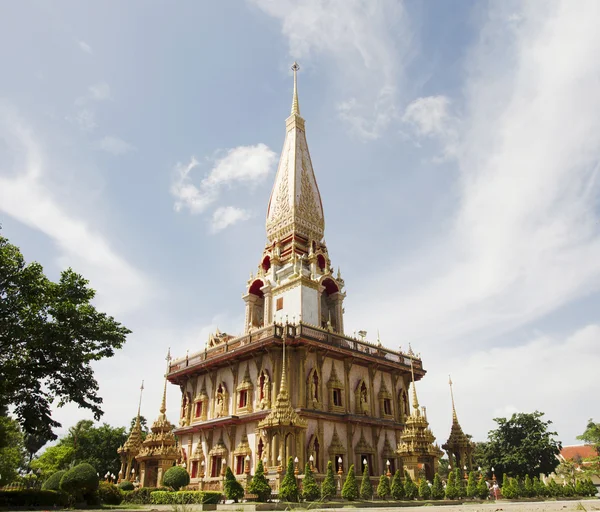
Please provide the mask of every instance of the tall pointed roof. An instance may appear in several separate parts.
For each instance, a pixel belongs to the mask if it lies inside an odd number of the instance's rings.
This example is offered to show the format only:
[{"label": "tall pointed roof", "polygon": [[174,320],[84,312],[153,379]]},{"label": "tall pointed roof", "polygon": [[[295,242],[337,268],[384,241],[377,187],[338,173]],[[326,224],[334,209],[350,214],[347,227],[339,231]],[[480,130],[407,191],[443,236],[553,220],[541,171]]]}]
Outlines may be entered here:
[{"label": "tall pointed roof", "polygon": [[449,383],[451,395],[452,409],[452,422],[450,435],[446,443],[442,447],[453,452],[458,452],[462,449],[466,449],[471,447],[472,443],[469,436],[465,434],[458,420],[455,405],[452,385],[453,385],[450,375],[449,378]]},{"label": "tall pointed roof", "polygon": [[142,434],[141,423],[140,419],[142,395],[144,388],[144,382],[143,380],[140,389],[140,395],[137,414],[135,423],[126,441],[123,446],[119,447],[118,453],[128,453],[134,455],[138,453],[140,448],[142,444]]},{"label": "tall pointed roof", "polygon": [[300,110],[297,89],[297,73],[299,66],[295,62],[292,68],[294,75],[294,88],[291,114],[286,121],[286,136],[267,212],[266,224],[267,236],[270,242],[282,239],[293,234],[298,234],[310,240],[321,241],[324,235],[324,217],[321,199],[314,173],[305,134],[305,121],[300,115]]}]

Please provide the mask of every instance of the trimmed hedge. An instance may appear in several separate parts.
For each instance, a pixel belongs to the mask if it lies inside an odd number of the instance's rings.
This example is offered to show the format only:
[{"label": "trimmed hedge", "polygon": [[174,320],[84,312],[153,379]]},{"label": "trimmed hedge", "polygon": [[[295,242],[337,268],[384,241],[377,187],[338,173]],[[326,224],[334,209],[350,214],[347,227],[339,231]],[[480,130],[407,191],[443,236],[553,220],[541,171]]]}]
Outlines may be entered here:
[{"label": "trimmed hedge", "polygon": [[155,491],[151,493],[151,503],[164,505],[165,504],[216,504],[222,499],[222,493],[215,491]]},{"label": "trimmed hedge", "polygon": [[132,482],[127,480],[122,480],[118,485],[119,488],[124,491],[133,491],[135,488]]},{"label": "trimmed hedge", "polygon": [[151,493],[158,491],[172,491],[172,489],[167,487],[141,487],[131,491],[123,491],[123,503],[140,504],[151,504]]},{"label": "trimmed hedge", "polygon": [[65,493],[51,490],[26,489],[20,490],[0,491],[0,507],[29,507],[36,506],[49,507],[56,506],[63,507],[68,505],[68,497]]},{"label": "trimmed hedge", "polygon": [[82,463],[67,471],[62,477],[60,483],[60,489],[71,494],[81,493],[85,495],[98,489],[99,479],[96,470],[89,463]]},{"label": "trimmed hedge", "polygon": [[98,491],[99,498],[101,503],[109,505],[119,505],[123,500],[123,491],[118,487],[114,484],[104,481],[100,481]]},{"label": "trimmed hedge", "polygon": [[171,487],[176,490],[177,490],[190,484],[190,476],[186,470],[182,467],[178,466],[173,466],[166,471],[163,477],[163,485],[166,486]]},{"label": "trimmed hedge", "polygon": [[47,490],[60,491],[60,482],[63,476],[66,472],[66,470],[59,470],[54,473],[43,483],[42,488],[43,490]]}]

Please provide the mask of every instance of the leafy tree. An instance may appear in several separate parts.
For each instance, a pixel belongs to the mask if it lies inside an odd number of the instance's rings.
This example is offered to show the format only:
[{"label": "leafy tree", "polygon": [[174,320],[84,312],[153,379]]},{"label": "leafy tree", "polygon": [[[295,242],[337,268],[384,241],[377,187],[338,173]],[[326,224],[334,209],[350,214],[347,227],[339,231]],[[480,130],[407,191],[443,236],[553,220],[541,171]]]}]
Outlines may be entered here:
[{"label": "leafy tree", "polygon": [[354,463],[350,467],[343,486],[342,491],[342,498],[351,501],[358,499],[359,495],[359,491],[354,468]]},{"label": "leafy tree", "polygon": [[489,462],[488,447],[488,442],[474,442],[474,448],[472,454],[472,463],[473,467],[481,467],[485,475],[490,472],[492,466]]},{"label": "leafy tree", "polygon": [[560,452],[561,443],[553,438],[558,433],[547,430],[552,422],[543,420],[544,413],[537,411],[531,413],[523,413],[513,414],[509,420],[502,418],[495,418],[498,428],[488,433],[489,442],[486,448],[488,466],[494,466],[497,475],[502,477],[504,473],[514,476],[529,474],[552,474],[559,463],[556,457]]},{"label": "leafy tree", "polygon": [[87,463],[82,463],[72,468],[65,472],[60,481],[60,489],[74,497],[75,502],[79,502],[83,499],[89,504],[93,504],[94,500],[94,492],[98,489],[99,479],[95,468]]},{"label": "leafy tree", "polygon": [[427,500],[431,498],[431,489],[428,482],[425,478],[422,478],[418,487],[418,493],[419,497],[423,500]]},{"label": "leafy tree", "polygon": [[445,497],[450,500],[458,499],[458,492],[455,479],[456,478],[454,470],[449,473],[449,474],[445,490]]},{"label": "leafy tree", "polygon": [[60,484],[62,477],[66,472],[65,470],[59,470],[51,475],[50,477],[46,479],[41,488],[44,490],[60,491]]},{"label": "leafy tree", "polygon": [[103,481],[100,481],[99,484],[98,491],[100,502],[107,505],[119,505],[123,500],[123,493],[121,489],[115,484]]},{"label": "leafy tree", "polygon": [[409,473],[405,469],[404,487],[405,495],[408,500],[413,500],[417,497],[418,493],[418,488],[412,479]]},{"label": "leafy tree", "polygon": [[44,275],[42,266],[37,263],[26,264],[20,250],[0,235],[0,376],[0,412],[11,406],[25,434],[49,440],[57,439],[52,429],[61,425],[51,417],[51,404],[56,401],[60,406],[73,401],[81,408],[91,410],[97,420],[103,413],[101,409],[102,398],[98,396],[98,386],[91,363],[113,355],[115,350],[121,348],[130,331],[112,318],[98,311],[91,303],[95,295],[85,279],[70,269],[63,271],[58,282],[53,282]]},{"label": "leafy tree", "polygon": [[600,423],[594,423],[592,419],[590,419],[583,434],[582,434],[576,438],[585,442],[585,444],[593,445],[596,450],[597,454],[600,455]]},{"label": "leafy tree", "polygon": [[73,455],[74,451],[72,445],[62,444],[59,441],[59,444],[48,448],[36,459],[32,460],[30,467],[34,470],[39,472],[42,478],[47,478],[57,471],[69,469],[75,459]]},{"label": "leafy tree", "polygon": [[466,496],[469,498],[473,498],[476,496],[477,492],[477,485],[474,471],[471,471],[468,478],[468,481],[466,489]]},{"label": "leafy tree", "polygon": [[481,475],[477,484],[476,494],[478,498],[483,500],[487,499],[489,495],[489,491],[485,478]]},{"label": "leafy tree", "polygon": [[248,487],[248,492],[257,495],[258,502],[266,502],[270,497],[272,491],[267,478],[264,475],[264,468],[262,460],[259,460],[255,473]]},{"label": "leafy tree", "polygon": [[389,478],[385,475],[381,475],[377,489],[377,496],[381,499],[386,499],[388,495],[389,495],[391,491]]},{"label": "leafy tree", "polygon": [[533,496],[543,497],[548,495],[547,489],[546,486],[543,481],[540,480],[536,477],[534,477],[532,483],[534,492]]},{"label": "leafy tree", "polygon": [[439,474],[442,481],[447,479],[449,472],[449,462],[448,458],[443,457],[439,459],[438,470],[438,474]]},{"label": "leafy tree", "polygon": [[368,465],[369,464],[365,464],[363,472],[360,490],[360,497],[364,500],[368,500],[372,499],[373,495],[373,489],[369,474]]},{"label": "leafy tree", "polygon": [[[142,436],[142,440],[145,440],[146,437],[149,432],[149,429],[147,420],[144,416],[140,415],[140,423]],[[137,418],[137,416],[131,420],[131,422],[129,432],[131,432],[135,426]]]},{"label": "leafy tree", "polygon": [[396,470],[394,476],[392,480],[391,492],[393,500],[401,500],[405,498],[405,493],[400,470]]},{"label": "leafy tree", "polygon": [[162,485],[166,487],[172,487],[176,491],[183,487],[189,485],[190,477],[186,469],[180,466],[172,466],[164,473],[163,478]]},{"label": "leafy tree", "polygon": [[454,471],[455,475],[455,481],[457,492],[457,497],[460,498],[464,498],[466,495],[466,490],[465,483],[463,479],[463,475],[460,469],[456,468]]},{"label": "leafy tree", "polygon": [[439,500],[443,499],[445,494],[441,478],[439,474],[435,474],[433,482],[431,489],[431,498],[434,500]]},{"label": "leafy tree", "polygon": [[321,493],[318,485],[315,479],[309,463],[306,463],[305,468],[304,477],[302,487],[302,494],[303,498],[307,501],[314,501],[319,499]]},{"label": "leafy tree", "polygon": [[47,439],[37,435],[33,434],[29,434],[24,436],[24,445],[28,455],[28,464],[30,464],[35,454],[47,443]]},{"label": "leafy tree", "polygon": [[17,478],[19,470],[25,468],[25,451],[22,433],[18,423],[8,416],[0,416],[0,427],[2,430],[5,445],[0,446],[0,486],[8,484],[12,482]]},{"label": "leafy tree", "polygon": [[294,473],[294,463],[292,457],[289,457],[285,476],[280,486],[279,495],[282,500],[290,502],[297,502],[299,497],[299,493],[297,484],[296,479]]},{"label": "leafy tree", "polygon": [[331,499],[336,496],[337,489],[336,488],[335,479],[333,469],[333,464],[331,460],[329,460],[327,466],[326,477],[322,483],[321,488],[321,498],[325,500]]},{"label": "leafy tree", "polygon": [[227,466],[225,477],[224,488],[224,492],[227,498],[228,499],[232,499],[236,504],[244,495],[244,489],[240,482],[238,482],[229,466]]}]

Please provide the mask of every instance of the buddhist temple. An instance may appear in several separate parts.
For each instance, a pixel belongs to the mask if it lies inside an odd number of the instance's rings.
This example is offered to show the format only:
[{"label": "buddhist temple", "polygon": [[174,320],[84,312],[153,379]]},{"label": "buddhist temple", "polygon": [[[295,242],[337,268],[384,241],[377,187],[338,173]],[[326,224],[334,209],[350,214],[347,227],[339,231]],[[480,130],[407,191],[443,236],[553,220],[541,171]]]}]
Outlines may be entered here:
[{"label": "buddhist temple", "polygon": [[[300,469],[309,461],[319,479],[323,478],[329,460],[333,461],[336,472],[343,475],[353,463],[359,475],[366,463],[374,481],[380,474],[406,468],[413,473],[418,465],[432,476],[442,451],[436,447],[424,412],[419,409],[414,386],[426,373],[418,355],[384,347],[380,340],[369,342],[362,331],[359,338],[344,333],[344,313],[345,285],[340,269],[335,273],[324,237],[325,225],[323,205],[307,143],[305,119],[301,117],[297,78],[298,65],[294,63],[291,113],[285,122],[285,139],[266,215],[266,243],[256,269],[251,273],[243,294],[245,320],[239,336],[216,332],[199,351],[171,361],[167,379],[182,390],[179,425],[175,430],[191,479],[190,488],[220,489],[227,465],[242,482],[255,471],[258,461],[262,459],[273,488],[277,487],[289,457],[295,458]],[[408,398],[411,381],[413,385],[413,413],[409,411]]]},{"label": "buddhist temple", "polygon": [[462,429],[458,421],[455,405],[452,386],[452,381],[449,377],[449,382],[452,406],[452,422],[450,435],[446,443],[441,446],[447,453],[451,469],[458,468],[465,471],[470,471],[472,468],[472,455],[474,448],[474,444],[471,440],[471,436],[465,434]]},{"label": "buddhist temple", "polygon": [[140,391],[140,396],[136,420],[127,441],[117,450],[121,460],[121,466],[118,477],[119,481],[126,480],[135,480],[136,472],[139,476],[138,468],[139,469],[136,459],[142,445],[143,439],[140,418],[142,394],[144,389],[142,380]]}]

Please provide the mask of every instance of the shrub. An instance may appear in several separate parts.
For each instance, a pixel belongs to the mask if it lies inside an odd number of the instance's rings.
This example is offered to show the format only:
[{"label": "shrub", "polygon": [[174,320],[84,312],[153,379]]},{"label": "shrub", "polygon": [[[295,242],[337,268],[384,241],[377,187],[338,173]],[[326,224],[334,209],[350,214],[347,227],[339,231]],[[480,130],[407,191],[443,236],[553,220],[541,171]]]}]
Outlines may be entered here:
[{"label": "shrub", "polygon": [[173,466],[167,470],[164,474],[163,478],[162,485],[169,487],[171,487],[176,491],[183,487],[187,486],[190,481],[190,477],[187,471],[183,467],[179,466]]},{"label": "shrub", "polygon": [[42,490],[47,490],[60,491],[60,482],[63,476],[66,472],[66,470],[59,470],[54,473],[46,480],[42,486]]},{"label": "shrub", "polygon": [[561,490],[556,481],[552,479],[548,482],[547,489],[548,495],[552,497],[559,497],[561,494]]},{"label": "shrub", "polygon": [[466,488],[462,473],[460,469],[456,468],[454,471],[455,475],[455,484],[458,498],[462,498],[466,497]]},{"label": "shrub", "polygon": [[266,502],[270,498],[272,490],[267,479],[264,475],[264,468],[262,460],[259,460],[255,473],[248,487],[248,492],[257,495],[258,502]]},{"label": "shrub", "polygon": [[227,466],[225,477],[224,488],[224,493],[227,499],[232,499],[236,503],[238,503],[238,500],[244,497],[244,489],[241,483],[237,481],[230,467]]},{"label": "shrub", "polygon": [[60,483],[60,489],[71,496],[71,501],[77,502],[84,501],[89,505],[96,504],[98,501],[97,491],[99,483],[99,479],[93,466],[87,463],[82,463],[67,471],[62,477]]},{"label": "shrub", "polygon": [[418,488],[411,478],[409,473],[405,470],[404,488],[406,499],[413,500],[417,497],[418,493]]},{"label": "shrub", "polygon": [[481,474],[479,481],[477,485],[477,496],[479,499],[486,500],[489,496],[489,489],[486,482],[486,479]]},{"label": "shrub", "polygon": [[294,463],[292,457],[289,457],[285,476],[282,482],[280,487],[279,494],[280,498],[284,501],[293,502],[297,502],[299,497],[299,493],[297,484],[296,479],[294,473]]},{"label": "shrub", "polygon": [[419,497],[423,500],[427,500],[431,498],[431,489],[428,482],[425,478],[422,478],[418,487],[418,493]]},{"label": "shrub", "polygon": [[450,500],[457,499],[458,495],[455,480],[455,474],[452,470],[449,474],[447,484],[445,490],[445,497]]},{"label": "shrub", "polygon": [[49,490],[25,489],[23,490],[18,490],[0,491],[0,507],[6,508],[19,507],[65,507],[68,503],[68,497],[64,492]]},{"label": "shrub", "polygon": [[532,481],[528,474],[525,477],[523,485],[523,495],[527,497],[532,497],[536,496]]},{"label": "shrub", "polygon": [[330,460],[327,465],[327,469],[326,476],[321,486],[321,498],[325,500],[331,499],[336,496],[337,491],[336,487],[332,461]]},{"label": "shrub", "polygon": [[132,491],[128,491],[124,492],[123,502],[127,503],[136,504],[151,504],[151,492],[156,490],[155,488],[145,487],[140,487]]},{"label": "shrub", "polygon": [[473,498],[476,496],[477,492],[477,484],[475,479],[475,475],[474,471],[471,471],[468,477],[468,482],[466,488],[466,496],[469,498]]},{"label": "shrub", "polygon": [[372,499],[373,495],[373,489],[369,474],[368,465],[366,463],[363,472],[360,490],[360,497],[364,500],[368,500]]},{"label": "shrub", "polygon": [[440,476],[437,473],[434,478],[433,483],[431,490],[431,498],[434,500],[440,500],[444,498],[444,490]]},{"label": "shrub", "polygon": [[350,467],[343,486],[342,491],[342,498],[351,501],[358,499],[359,495],[357,483],[353,463]]},{"label": "shrub", "polygon": [[118,485],[119,488],[124,491],[133,491],[135,488],[132,482],[131,482],[127,480],[122,480]]},{"label": "shrub", "polygon": [[392,498],[395,500],[400,500],[405,497],[404,486],[402,481],[401,474],[400,470],[396,470],[394,476],[392,480],[391,490]]},{"label": "shrub", "polygon": [[384,499],[389,495],[391,491],[389,478],[385,475],[381,475],[377,489],[377,494],[379,498]]},{"label": "shrub", "polygon": [[102,504],[112,505],[116,505],[120,504],[123,500],[123,492],[117,485],[107,482],[102,481],[99,482],[98,493],[99,499]]},{"label": "shrub", "polygon": [[220,492],[214,491],[153,491],[150,495],[152,504],[168,505],[193,504],[216,504],[221,500],[222,496]]},{"label": "shrub", "polygon": [[305,466],[305,470],[303,482],[302,487],[303,487],[302,494],[303,498],[307,501],[314,501],[319,499],[321,493],[318,484],[317,484],[312,471],[308,462]]},{"label": "shrub", "polygon": [[541,481],[536,477],[534,477],[533,480],[532,484],[534,492],[534,496],[542,497],[547,496],[547,489],[543,481]]}]

